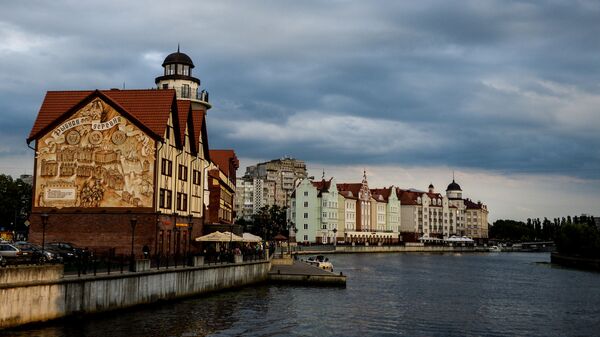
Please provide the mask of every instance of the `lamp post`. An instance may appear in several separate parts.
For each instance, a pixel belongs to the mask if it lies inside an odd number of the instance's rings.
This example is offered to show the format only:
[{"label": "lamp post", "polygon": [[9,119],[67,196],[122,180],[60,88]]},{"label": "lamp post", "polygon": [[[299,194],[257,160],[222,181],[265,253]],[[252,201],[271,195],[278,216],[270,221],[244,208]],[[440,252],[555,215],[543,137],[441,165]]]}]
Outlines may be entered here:
[{"label": "lamp post", "polygon": [[[187,252],[188,256],[190,256],[190,253],[192,241],[193,223],[193,217],[190,213],[188,216],[188,245]],[[189,257],[187,258],[189,259]]]},{"label": "lamp post", "polygon": [[137,224],[137,216],[134,215],[130,220],[131,230],[131,253],[130,251],[131,258],[130,256],[131,262],[131,263],[132,268],[135,260],[134,253],[134,242],[135,232],[135,228]]},{"label": "lamp post", "polygon": [[43,233],[42,231],[42,255],[45,256],[45,234],[46,228],[48,221],[49,215],[46,213],[42,213],[41,216]]},{"label": "lamp post", "polygon": [[334,247],[336,247],[337,243],[337,230],[338,232],[337,228],[335,228],[333,229],[334,237]]}]

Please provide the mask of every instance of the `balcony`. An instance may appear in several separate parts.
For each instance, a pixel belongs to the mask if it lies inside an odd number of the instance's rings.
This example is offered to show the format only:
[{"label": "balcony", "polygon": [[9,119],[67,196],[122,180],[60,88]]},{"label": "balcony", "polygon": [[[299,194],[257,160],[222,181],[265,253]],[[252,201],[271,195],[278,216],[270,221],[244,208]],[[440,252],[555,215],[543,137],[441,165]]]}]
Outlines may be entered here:
[{"label": "balcony", "polygon": [[205,90],[198,92],[193,90],[188,86],[179,87],[159,88],[162,89],[172,89],[176,91],[177,98],[189,99],[201,102],[210,107],[209,100],[209,93]]}]

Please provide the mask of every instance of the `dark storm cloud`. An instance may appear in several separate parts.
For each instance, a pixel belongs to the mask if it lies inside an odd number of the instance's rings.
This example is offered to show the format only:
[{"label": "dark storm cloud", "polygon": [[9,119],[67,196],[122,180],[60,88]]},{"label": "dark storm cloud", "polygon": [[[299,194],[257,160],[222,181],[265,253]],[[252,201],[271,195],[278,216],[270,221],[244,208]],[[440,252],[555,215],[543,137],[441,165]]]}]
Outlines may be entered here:
[{"label": "dark storm cloud", "polygon": [[460,167],[498,171],[504,173],[554,173],[600,179],[600,129],[599,102],[600,8],[595,1],[511,1],[327,2],[225,2],[122,3],[106,1],[96,7],[74,1],[6,4],[0,16],[0,59],[0,130],[2,134],[0,155],[22,151],[16,145],[6,146],[6,141],[26,138],[46,90],[122,87],[133,88],[152,88],[164,56],[175,49],[178,41],[196,63],[195,73],[210,92],[214,109],[209,112],[209,144],[214,148],[235,148],[240,157],[276,158],[286,154],[327,164],[353,164],[370,163]]}]

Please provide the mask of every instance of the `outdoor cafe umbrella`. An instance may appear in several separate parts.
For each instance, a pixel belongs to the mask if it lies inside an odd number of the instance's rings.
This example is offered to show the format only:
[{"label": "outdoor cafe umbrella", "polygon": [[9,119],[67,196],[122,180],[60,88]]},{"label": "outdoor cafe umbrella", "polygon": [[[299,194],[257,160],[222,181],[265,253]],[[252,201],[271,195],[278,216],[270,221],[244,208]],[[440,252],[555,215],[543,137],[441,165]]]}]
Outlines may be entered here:
[{"label": "outdoor cafe umbrella", "polygon": [[233,241],[230,235],[217,231],[200,237],[196,237],[195,241],[204,242],[226,242]]},{"label": "outdoor cafe umbrella", "polygon": [[261,242],[262,240],[262,238],[258,236],[254,235],[250,233],[243,233],[242,237],[244,242]]},{"label": "outdoor cafe umbrella", "polygon": [[225,231],[226,232],[221,233],[229,239],[225,241],[240,242],[244,241],[242,237],[232,233],[233,232]]},{"label": "outdoor cafe umbrella", "polygon": [[288,238],[285,236],[281,234],[279,234],[274,237],[274,240],[279,241],[286,241]]}]

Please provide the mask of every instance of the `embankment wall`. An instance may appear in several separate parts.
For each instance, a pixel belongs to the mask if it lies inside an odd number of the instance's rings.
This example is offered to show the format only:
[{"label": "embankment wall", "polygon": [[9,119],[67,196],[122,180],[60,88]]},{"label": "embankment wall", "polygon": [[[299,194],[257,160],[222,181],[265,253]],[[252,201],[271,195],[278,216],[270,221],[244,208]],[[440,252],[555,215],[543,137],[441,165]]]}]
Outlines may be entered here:
[{"label": "embankment wall", "polygon": [[144,271],[130,273],[79,277],[73,276],[62,277],[62,267],[56,266],[43,267],[39,266],[0,269],[0,315],[0,329],[36,322],[41,322],[76,314],[96,313],[125,308],[137,305],[178,298],[247,285],[267,280],[270,264],[269,260],[243,263]]}]

